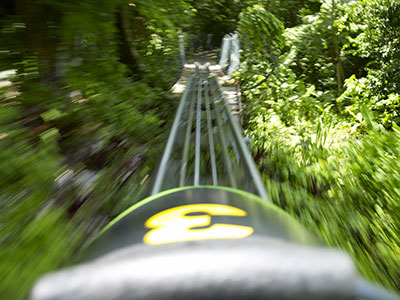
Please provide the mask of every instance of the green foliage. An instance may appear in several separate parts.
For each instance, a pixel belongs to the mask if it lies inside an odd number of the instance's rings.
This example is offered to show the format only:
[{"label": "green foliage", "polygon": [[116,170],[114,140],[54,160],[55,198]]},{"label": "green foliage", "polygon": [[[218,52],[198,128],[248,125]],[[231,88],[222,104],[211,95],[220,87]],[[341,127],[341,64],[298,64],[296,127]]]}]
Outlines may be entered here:
[{"label": "green foliage", "polygon": [[269,12],[261,5],[258,4],[248,8],[240,14],[240,20],[238,26],[245,41],[249,43],[248,47],[253,51],[261,53],[265,53],[267,47],[270,51],[274,50],[278,50],[283,47],[284,43],[283,34],[283,25],[274,15]]},{"label": "green foliage", "polygon": [[[13,243],[11,243],[6,240],[2,240],[3,246],[0,255],[0,262],[3,266],[0,272],[3,279],[0,290],[6,299],[23,299],[31,287],[37,275],[52,271],[68,263],[74,250],[83,242],[82,233],[77,230],[72,225],[65,217],[62,209],[53,208],[47,207],[41,211],[19,232],[14,232]],[[22,278],[25,280],[18,280]]]},{"label": "green foliage", "polygon": [[[263,6],[258,4],[249,7],[240,14],[238,27],[242,41],[242,54],[245,62],[241,65],[242,70],[246,69],[250,72],[242,72],[242,81],[255,84],[263,81],[266,77],[270,76],[275,69],[275,73],[279,73],[277,69],[279,68],[277,58],[285,44],[285,39],[283,33],[283,23],[277,19],[274,15],[267,11]],[[254,75],[254,72],[263,75]],[[244,77],[246,73],[250,77]]]},{"label": "green foliage", "polygon": [[[393,1],[323,1],[319,12],[304,17],[301,25],[284,29],[285,47],[277,59],[280,71],[279,76],[271,73],[274,63],[269,57],[260,55],[255,59],[245,53],[253,51],[251,44],[245,43],[243,59],[238,76],[244,87],[251,87],[260,80],[267,79],[260,85],[244,93],[246,114],[244,126],[247,134],[251,139],[254,156],[273,201],[291,213],[307,227],[330,245],[342,248],[351,254],[361,274],[384,285],[399,289],[400,262],[399,165],[400,153],[398,149],[400,138],[398,112],[399,98],[396,88],[400,81],[391,71],[396,69],[396,54],[399,50],[397,32],[393,26],[397,26],[398,16],[397,12],[398,4]],[[344,87],[338,89],[340,65],[344,68]],[[257,27],[254,22],[240,25],[248,32]]]},{"label": "green foliage", "polygon": [[214,33],[214,45],[219,46],[224,35],[233,32],[236,28],[237,24],[236,24],[238,16],[243,9],[255,1],[249,0],[243,1],[233,0],[207,0],[203,1],[191,1],[193,8],[194,17],[192,21],[191,32],[198,34],[207,34]]},{"label": "green foliage", "polygon": [[319,0],[294,0],[288,1],[272,0],[267,1],[254,1],[257,2],[262,2],[265,6],[268,11],[272,13],[280,19],[284,23],[287,28],[295,26],[301,24],[302,20],[302,16],[309,15],[318,12],[321,4]]},{"label": "green foliage", "polygon": [[335,78],[336,68],[340,60],[339,52],[339,48],[342,43],[344,38],[338,34],[334,22],[343,10],[337,1],[323,1],[319,12],[313,15],[307,15],[303,17],[303,21],[301,25],[286,30],[285,33],[288,42],[287,46],[292,52],[293,61],[291,67],[297,75],[302,77],[306,81],[315,85],[317,88],[327,90],[334,89],[337,84],[337,79]]},{"label": "green foliage", "polygon": [[[289,83],[285,86],[276,88],[261,87],[245,96],[248,102],[246,133],[253,141],[252,145],[257,164],[262,172],[268,191],[274,202],[290,212],[312,231],[326,241],[329,245],[343,248],[352,255],[361,273],[386,285],[398,288],[399,252],[399,192],[398,188],[400,177],[398,172],[400,153],[397,146],[400,140],[400,131],[385,132],[372,122],[366,111],[360,117],[360,126],[369,134],[355,139],[355,128],[351,122],[343,120],[332,111],[331,104],[323,104],[323,98],[327,96],[311,87],[303,88],[301,82]],[[276,94],[283,98],[276,98],[272,89],[277,89]],[[293,97],[284,96],[289,94]]]},{"label": "green foliage", "polygon": [[0,261],[2,265],[0,291],[4,299],[23,299],[38,276],[71,263],[84,241],[89,238],[107,221],[145,195],[147,189],[149,173],[154,169],[164,144],[175,101],[169,90],[178,77],[179,67],[177,33],[189,18],[181,12],[191,8],[185,1],[136,1],[132,3],[124,0],[102,1],[43,1],[35,2],[22,0],[25,9],[7,14],[0,22],[0,54],[2,62],[0,84],[0,188]]},{"label": "green foliage", "polygon": [[380,93],[387,95],[391,93],[397,92],[399,88],[398,84],[400,79],[399,75],[400,39],[400,35],[398,31],[400,24],[400,5],[398,1],[388,0],[375,0],[373,1],[359,1],[349,3],[346,7],[346,14],[339,20],[338,25],[341,30],[347,33],[347,42],[344,46],[345,52],[354,56],[359,56],[365,58],[368,62],[366,66],[369,73],[378,79],[375,83],[374,88],[378,89]]},{"label": "green foliage", "polygon": [[[337,26],[342,33],[346,35],[346,42],[343,46],[343,54],[350,61],[356,64],[356,68],[362,69],[368,73],[365,79],[361,78],[357,81],[361,81],[362,89],[358,89],[358,91],[354,105],[359,105],[362,97],[361,102],[374,111],[379,121],[388,128],[391,128],[392,124],[400,121],[398,114],[398,94],[400,78],[400,66],[399,62],[400,54],[400,36],[398,30],[400,23],[400,6],[398,1],[384,0],[377,1],[357,1],[351,2],[345,6],[346,12],[337,22]],[[354,85],[356,81],[350,80],[346,86],[351,90],[349,93],[354,95]]]}]

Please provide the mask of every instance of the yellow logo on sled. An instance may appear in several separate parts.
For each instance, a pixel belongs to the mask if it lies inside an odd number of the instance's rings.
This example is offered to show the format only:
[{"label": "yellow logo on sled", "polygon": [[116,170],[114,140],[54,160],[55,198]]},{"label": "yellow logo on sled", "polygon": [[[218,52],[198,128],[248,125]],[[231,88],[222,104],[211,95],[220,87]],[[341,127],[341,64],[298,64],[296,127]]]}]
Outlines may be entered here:
[{"label": "yellow logo on sled", "polygon": [[[153,216],[146,221],[145,226],[152,229],[143,238],[144,243],[151,245],[156,245],[176,242],[197,240],[210,239],[239,239],[251,235],[254,231],[253,227],[239,225],[225,224],[216,224],[209,226],[211,222],[211,216],[246,216],[246,212],[238,208],[226,205],[214,204],[194,204],[175,207],[161,212]],[[191,213],[204,213],[207,215],[201,215],[187,216]],[[210,227],[195,229],[197,227],[204,227],[208,226]]]}]

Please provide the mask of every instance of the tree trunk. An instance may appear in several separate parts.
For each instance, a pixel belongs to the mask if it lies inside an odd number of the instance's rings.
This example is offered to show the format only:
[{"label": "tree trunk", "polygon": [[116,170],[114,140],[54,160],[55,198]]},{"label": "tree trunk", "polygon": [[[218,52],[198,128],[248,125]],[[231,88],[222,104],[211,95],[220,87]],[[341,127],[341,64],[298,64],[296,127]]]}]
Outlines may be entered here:
[{"label": "tree trunk", "polygon": [[25,23],[26,27],[23,38],[24,44],[24,51],[23,55],[37,57],[40,78],[43,83],[49,86],[56,85],[60,80],[60,75],[57,71],[57,53],[59,45],[59,32],[62,15],[57,9],[48,5],[38,4],[37,1],[31,0],[15,0],[17,13],[21,16],[21,20]]},{"label": "tree trunk", "polygon": [[340,56],[340,50],[338,41],[338,37],[337,30],[333,25],[333,24],[336,19],[336,5],[335,0],[332,0],[332,27],[333,49],[333,60],[336,67],[336,71],[337,87],[339,91],[343,86],[344,78],[344,73],[342,64]]},{"label": "tree trunk", "polygon": [[342,63],[340,57],[339,47],[337,43],[337,42],[334,43],[335,59],[334,57],[336,64],[336,69],[337,87],[339,91],[343,86],[344,78],[344,73]]},{"label": "tree trunk", "polygon": [[140,57],[138,52],[134,46],[134,41],[131,30],[129,16],[128,5],[124,4],[121,7],[118,18],[118,25],[120,32],[120,48],[121,62],[127,65],[133,74],[139,76],[139,74],[145,70],[145,66],[140,61]]}]

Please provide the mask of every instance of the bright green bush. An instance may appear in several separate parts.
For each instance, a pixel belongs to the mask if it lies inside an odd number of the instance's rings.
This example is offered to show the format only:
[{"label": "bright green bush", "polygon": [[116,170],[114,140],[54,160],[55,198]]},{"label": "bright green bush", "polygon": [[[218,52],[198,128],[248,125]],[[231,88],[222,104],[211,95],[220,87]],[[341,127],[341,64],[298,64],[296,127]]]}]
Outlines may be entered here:
[{"label": "bright green bush", "polygon": [[[268,190],[274,202],[289,212],[329,245],[342,248],[351,254],[361,274],[384,285],[399,289],[400,263],[400,193],[399,152],[400,132],[397,126],[398,95],[394,92],[375,88],[386,79],[384,74],[389,66],[384,62],[392,60],[398,48],[394,43],[389,43],[393,48],[389,58],[382,59],[382,51],[374,47],[383,47],[387,38],[393,38],[394,31],[387,33],[382,29],[398,20],[391,14],[398,7],[391,1],[336,2],[336,12],[332,10],[332,1],[324,1],[319,12],[315,15],[303,16],[303,24],[284,30],[285,47],[279,57],[279,74],[270,74],[262,84],[244,93],[245,115],[244,126],[246,135],[252,140],[252,150]],[[244,55],[238,77],[245,89],[265,79],[272,70],[274,62],[266,56],[255,59]],[[334,42],[341,47],[351,40],[353,45],[343,47],[340,58],[347,75],[343,88],[337,89],[337,70],[332,52]],[[369,60],[377,63],[363,66],[362,51],[367,51]],[[352,71],[349,66],[356,63],[366,68],[364,72]],[[243,32],[254,30],[254,26],[242,21]],[[399,84],[397,77],[393,76],[387,87]],[[375,16],[368,20],[356,18],[361,15],[369,16],[373,11]],[[243,52],[252,51],[251,46],[246,43]],[[376,39],[362,37],[372,33],[376,35]],[[264,28],[268,33],[273,35],[274,29]],[[354,10],[344,9],[352,6]]]}]

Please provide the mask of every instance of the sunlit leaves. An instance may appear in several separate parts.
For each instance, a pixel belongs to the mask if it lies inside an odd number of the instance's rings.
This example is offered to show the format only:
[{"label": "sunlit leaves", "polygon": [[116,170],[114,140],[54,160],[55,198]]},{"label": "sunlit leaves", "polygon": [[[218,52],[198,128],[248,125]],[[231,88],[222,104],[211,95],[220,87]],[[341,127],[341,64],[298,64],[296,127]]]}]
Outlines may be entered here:
[{"label": "sunlit leaves", "polygon": [[[394,73],[397,68],[398,42],[397,5],[394,1],[335,1],[327,0],[322,3],[320,11],[316,14],[303,16],[303,25],[285,29],[284,35],[287,46],[279,57],[280,77],[271,76],[265,83],[249,91],[244,92],[246,113],[245,122],[246,134],[251,138],[254,156],[264,178],[268,191],[275,202],[290,212],[331,246],[338,246],[349,252],[363,275],[393,288],[400,288],[398,284],[400,253],[400,216],[399,212],[400,158],[399,146],[400,132],[397,126],[400,96],[397,89],[391,89],[400,82]],[[257,55],[257,48],[245,43],[245,53],[239,75],[244,88],[265,77],[271,69],[270,57]],[[338,58],[342,61],[347,78],[343,87],[339,90],[336,85],[336,76]],[[333,50],[335,43],[339,47],[344,46],[338,56]],[[382,124],[393,130],[386,131]],[[255,38],[261,44],[261,38]]]},{"label": "sunlit leaves", "polygon": [[277,19],[273,14],[269,12],[261,5],[255,5],[248,8],[240,14],[240,21],[238,27],[244,40],[248,43],[251,50],[264,54],[270,55],[272,54],[267,52],[278,51],[284,46],[285,42],[283,36],[283,30],[284,28],[282,22]]}]

